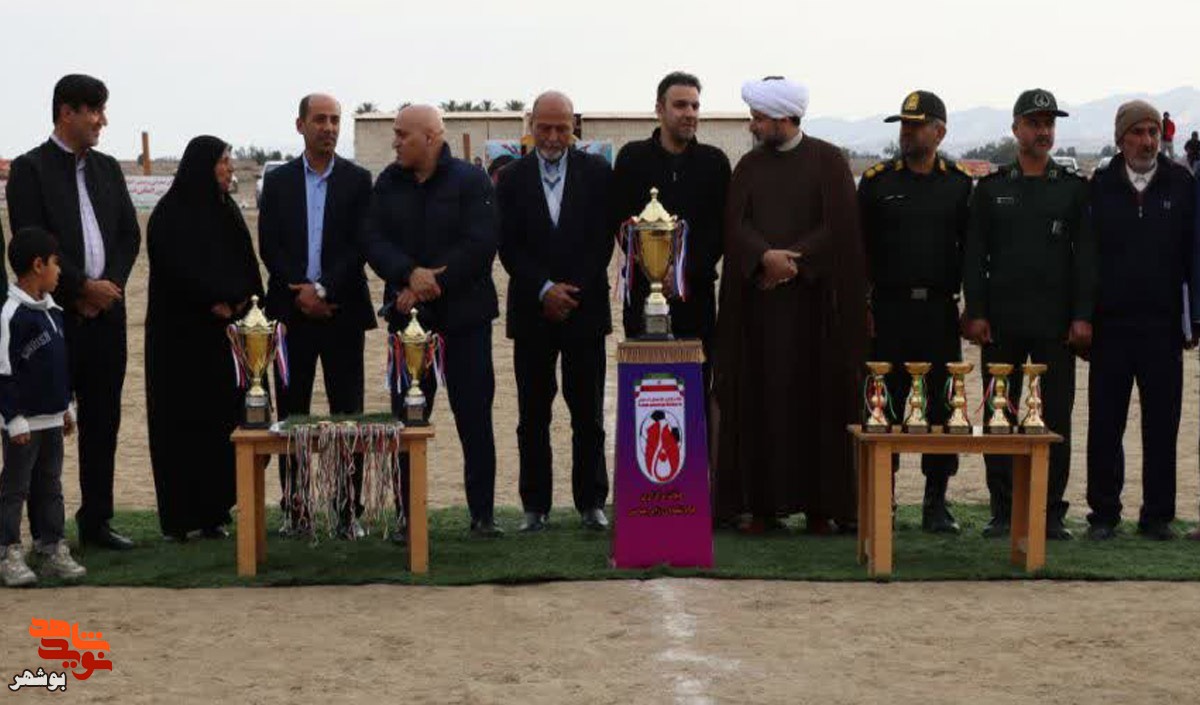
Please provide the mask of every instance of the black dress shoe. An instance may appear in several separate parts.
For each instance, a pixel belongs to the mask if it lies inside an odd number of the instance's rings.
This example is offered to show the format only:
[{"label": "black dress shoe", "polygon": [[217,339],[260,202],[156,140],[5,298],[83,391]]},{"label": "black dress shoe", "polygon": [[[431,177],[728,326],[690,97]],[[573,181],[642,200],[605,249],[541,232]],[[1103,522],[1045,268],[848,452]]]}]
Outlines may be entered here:
[{"label": "black dress shoe", "polygon": [[163,534],[162,537],[163,541],[167,543],[173,543],[180,544],[188,542],[188,536],[187,532],[169,532]]},{"label": "black dress shoe", "polygon": [[1116,538],[1117,534],[1116,527],[1104,524],[1096,524],[1088,526],[1087,535],[1088,540],[1103,541],[1107,541]]},{"label": "black dress shoe", "polygon": [[1148,539],[1160,541],[1167,541],[1177,539],[1178,535],[1172,527],[1167,522],[1155,522],[1142,525],[1139,525],[1137,532],[1140,535]]},{"label": "black dress shoe", "polygon": [[504,531],[497,526],[492,518],[473,520],[469,532],[472,537],[477,538],[498,538],[504,535]]},{"label": "black dress shoe", "polygon": [[547,518],[546,514],[535,512],[529,512],[525,512],[523,521],[519,531],[523,533],[534,533],[544,531],[547,527]]},{"label": "black dress shoe", "polygon": [[983,538],[1002,538],[1008,536],[1010,532],[1010,520],[997,517],[992,517],[982,531]]},{"label": "black dress shoe", "polygon": [[1062,541],[1070,541],[1074,539],[1074,534],[1066,527],[1064,522],[1060,520],[1048,520],[1047,522],[1045,535],[1047,540]]},{"label": "black dress shoe", "polygon": [[223,526],[217,525],[200,530],[201,532],[201,536],[206,539],[225,539],[229,538],[229,533]]},{"label": "black dress shoe", "polygon": [[132,540],[113,531],[107,523],[95,529],[87,530],[79,529],[79,542],[81,546],[103,548],[113,550],[128,550],[133,548],[135,544]]},{"label": "black dress shoe", "polygon": [[602,508],[595,508],[581,512],[581,521],[584,528],[597,531],[602,531],[608,528],[609,523]]}]

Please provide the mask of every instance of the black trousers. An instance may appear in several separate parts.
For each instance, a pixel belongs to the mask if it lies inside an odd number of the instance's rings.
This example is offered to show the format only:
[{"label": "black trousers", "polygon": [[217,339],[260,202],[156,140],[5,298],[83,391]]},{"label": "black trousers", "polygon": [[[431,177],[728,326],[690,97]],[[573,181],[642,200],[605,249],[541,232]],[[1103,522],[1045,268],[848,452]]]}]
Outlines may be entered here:
[{"label": "black trousers", "polygon": [[[445,377],[449,401],[463,453],[464,463],[464,482],[470,514],[473,522],[493,519],[496,457],[492,412],[495,393],[495,378],[492,354],[492,325],[488,323],[475,329],[443,334],[445,350]],[[419,383],[426,398],[425,418],[430,416],[438,387],[434,372],[431,368]],[[407,454],[401,457],[400,485],[396,489],[396,504],[398,513],[403,511],[409,480],[409,458]],[[400,419],[403,415],[403,396],[407,389],[402,389],[400,394],[392,394],[392,413]]]},{"label": "black trousers", "polygon": [[603,403],[607,356],[604,337],[569,340],[551,336],[543,338],[525,337],[514,340],[514,361],[519,413],[517,436],[520,461],[519,490],[524,510],[528,512],[549,513],[552,503],[553,460],[550,427],[553,400],[558,391],[556,376],[560,354],[562,359],[562,392],[571,415],[572,451],[572,488],[575,507],[580,511],[605,507],[609,488],[604,450]]},{"label": "black trousers", "polygon": [[[1023,375],[1020,365],[1028,360],[1048,365],[1047,371],[1040,379],[1044,404],[1043,416],[1048,429],[1062,436],[1064,442],[1050,446],[1046,516],[1050,521],[1064,520],[1069,506],[1064,497],[1069,478],[1071,445],[1071,417],[1075,392],[1075,357],[1062,338],[1031,338],[1009,337],[985,346],[982,355],[984,385],[989,381],[986,371],[987,363],[1007,363],[1015,365],[1014,372],[1008,377],[1009,387],[1008,397],[1013,407],[1023,412],[1021,405]],[[1007,519],[1011,517],[1012,486],[1012,456],[985,455],[987,484],[991,497],[992,516]],[[1020,418],[1010,418],[1015,424]]]},{"label": "black trousers", "polygon": [[[64,444],[63,427],[31,431],[29,441],[23,445],[13,444],[7,431],[2,432],[3,468],[0,472],[0,548],[21,543],[20,523],[22,509],[28,499],[37,496],[39,504],[35,512],[31,506],[31,531],[43,545],[52,546],[64,537],[64,506],[61,481]],[[33,523],[36,515],[38,524]]]},{"label": "black trousers", "polygon": [[1179,333],[1171,323],[1156,327],[1111,328],[1097,323],[1089,370],[1089,422],[1087,444],[1087,499],[1091,512],[1087,519],[1094,525],[1115,526],[1121,521],[1121,494],[1125,479],[1122,445],[1133,384],[1137,384],[1141,406],[1143,454],[1143,501],[1138,522],[1142,525],[1172,521],[1175,517],[1176,487],[1176,447],[1182,403],[1182,347]]},{"label": "black trousers", "polygon": [[[113,491],[116,449],[121,417],[121,402],[127,362],[126,311],[121,301],[108,310],[91,319],[71,314],[65,318],[65,336],[68,349],[68,361],[76,406],[81,503],[76,515],[77,526],[82,532],[94,531],[112,519],[114,506]],[[45,503],[36,485],[31,487],[28,504],[32,536],[36,542],[42,539],[37,532],[45,520],[38,514]]]},{"label": "black trousers", "polygon": [[[344,325],[334,319],[326,322],[298,316],[287,326],[287,342],[290,383],[285,390],[276,374],[275,391],[278,402],[278,417],[281,421],[292,415],[310,414],[317,364],[320,359],[330,414],[361,414],[364,407],[364,362],[365,334],[362,330]],[[341,497],[341,487],[335,500],[339,518],[348,521],[352,503],[355,516],[361,515],[364,508],[361,502],[363,458],[356,454],[352,482],[352,497]],[[286,516],[292,511],[293,503],[287,495],[287,487],[296,483],[296,469],[291,456],[279,456],[279,476],[282,490],[281,507]]]},{"label": "black trousers", "polygon": [[[873,342],[872,359],[892,363],[892,370],[886,377],[887,387],[892,397],[896,423],[901,423],[908,410],[904,405],[910,390],[912,378],[904,369],[904,362],[930,362],[934,365],[925,378],[927,398],[926,411],[930,424],[944,424],[950,417],[945,392],[948,375],[945,363],[961,361],[961,348],[958,323],[958,307],[949,296],[930,300],[879,298],[873,304],[875,338]],[[947,478],[957,473],[959,460],[957,455],[923,454],[921,460],[922,473],[927,477]],[[900,457],[897,453],[893,457],[893,470],[898,469]]]}]

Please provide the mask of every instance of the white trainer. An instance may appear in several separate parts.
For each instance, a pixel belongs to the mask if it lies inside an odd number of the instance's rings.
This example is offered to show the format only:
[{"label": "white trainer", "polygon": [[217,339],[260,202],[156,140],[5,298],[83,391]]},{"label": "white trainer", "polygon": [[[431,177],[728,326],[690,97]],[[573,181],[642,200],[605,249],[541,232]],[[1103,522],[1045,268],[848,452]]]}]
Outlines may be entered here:
[{"label": "white trainer", "polygon": [[11,544],[6,547],[0,560],[0,575],[5,586],[14,587],[31,585],[37,583],[37,576],[26,563],[23,550],[21,544]]},{"label": "white trainer", "polygon": [[68,542],[64,539],[53,545],[39,547],[39,551],[42,555],[40,566],[42,577],[55,577],[66,580],[77,580],[86,576],[86,569],[74,560],[69,549]]}]

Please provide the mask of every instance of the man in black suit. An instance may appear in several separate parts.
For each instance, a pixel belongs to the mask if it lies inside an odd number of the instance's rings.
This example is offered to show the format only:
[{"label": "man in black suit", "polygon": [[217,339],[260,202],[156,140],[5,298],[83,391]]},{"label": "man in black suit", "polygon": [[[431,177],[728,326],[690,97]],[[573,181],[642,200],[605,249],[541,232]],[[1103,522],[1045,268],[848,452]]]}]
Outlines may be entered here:
[{"label": "man in black suit", "polygon": [[[491,273],[497,246],[497,219],[492,185],[485,172],[451,155],[444,138],[444,125],[438,110],[428,105],[413,105],[399,111],[394,127],[397,160],[377,177],[363,233],[363,243],[370,266],[386,283],[384,298],[390,332],[404,328],[415,306],[422,326],[441,335],[444,342],[445,382],[464,456],[464,481],[471,518],[470,533],[476,537],[498,537],[501,533],[493,517],[496,459],[492,415],[495,387],[492,353],[492,321],[498,317],[498,300]],[[427,401],[426,414],[431,410],[437,383],[431,370],[420,382]],[[407,480],[407,454],[402,459],[401,485],[397,500],[398,515]],[[392,410],[400,416],[405,388],[393,389]]]},{"label": "man in black suit", "polygon": [[[7,192],[10,223],[14,231],[35,225],[55,234],[61,244],[59,284],[52,297],[64,309],[71,381],[77,403],[79,472],[82,502],[76,516],[80,543],[114,549],[130,549],[134,542],[112,530],[114,469],[127,357],[124,287],[140,248],[141,236],[134,208],[118,161],[94,149],[107,122],[105,110],[109,92],[103,82],[91,76],[73,74],[63,77],[55,86],[52,102],[53,133],[46,142],[12,161]],[[30,507],[38,506],[30,496]]]},{"label": "man in black suit", "polygon": [[[265,176],[259,218],[259,250],[270,277],[265,308],[269,316],[286,324],[291,383],[285,390],[276,378],[279,418],[310,412],[317,360],[321,361],[327,400],[332,414],[361,414],[364,406],[364,332],[377,326],[364,273],[365,258],[357,242],[357,234],[370,202],[371,182],[369,171],[335,154],[340,130],[341,105],[329,95],[313,94],[301,99],[295,127],[305,140],[304,154]],[[361,514],[362,460],[359,455],[352,477],[352,493],[338,492],[339,536],[358,539],[366,534],[356,518]],[[280,479],[284,494],[285,534],[300,530],[308,518],[294,515],[294,503],[295,469],[289,457],[280,460]]]},{"label": "man in black suit", "polygon": [[520,492],[525,515],[522,531],[544,530],[552,500],[551,406],[557,391],[556,368],[561,353],[563,391],[572,419],[572,485],[574,502],[585,526],[602,531],[608,524],[603,511],[609,489],[604,450],[603,404],[606,363],[605,337],[612,331],[607,268],[613,251],[617,223],[612,198],[612,170],[603,158],[571,149],[574,107],[566,95],[549,91],[536,98],[530,115],[536,150],[504,169],[499,178],[498,197],[501,213],[500,257],[511,278],[507,298],[507,334],[513,341],[519,413],[517,434],[520,458]]}]

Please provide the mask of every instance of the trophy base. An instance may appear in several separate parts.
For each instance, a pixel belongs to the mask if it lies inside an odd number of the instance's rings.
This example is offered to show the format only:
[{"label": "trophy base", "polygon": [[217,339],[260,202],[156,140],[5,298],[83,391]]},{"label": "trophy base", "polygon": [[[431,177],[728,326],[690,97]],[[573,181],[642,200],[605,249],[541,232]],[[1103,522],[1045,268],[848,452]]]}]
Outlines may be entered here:
[{"label": "trophy base", "polygon": [[671,322],[669,314],[645,314],[645,332],[638,338],[641,340],[673,340],[674,337],[671,332]]},{"label": "trophy base", "polygon": [[969,425],[953,425],[955,426],[947,425],[944,428],[944,433],[951,435],[973,435],[973,427]]},{"label": "trophy base", "polygon": [[403,421],[406,426],[416,427],[419,426],[428,426],[429,422],[425,418],[425,408],[423,404],[419,405],[414,405],[406,404]]},{"label": "trophy base", "polygon": [[1042,425],[1036,426],[1020,426],[1020,433],[1026,435],[1039,435],[1048,434],[1050,431],[1046,426]]},{"label": "trophy base", "polygon": [[256,404],[247,404],[244,409],[243,428],[257,429],[268,428],[271,422],[269,406]]},{"label": "trophy base", "polygon": [[990,435],[1010,435],[1014,432],[1010,426],[989,426],[984,426],[984,433]]},{"label": "trophy base", "polygon": [[930,428],[928,424],[903,424],[903,432],[910,434],[926,434],[930,433]]},{"label": "trophy base", "polygon": [[887,433],[891,430],[888,424],[875,424],[864,423],[861,426],[863,432],[868,433]]}]

